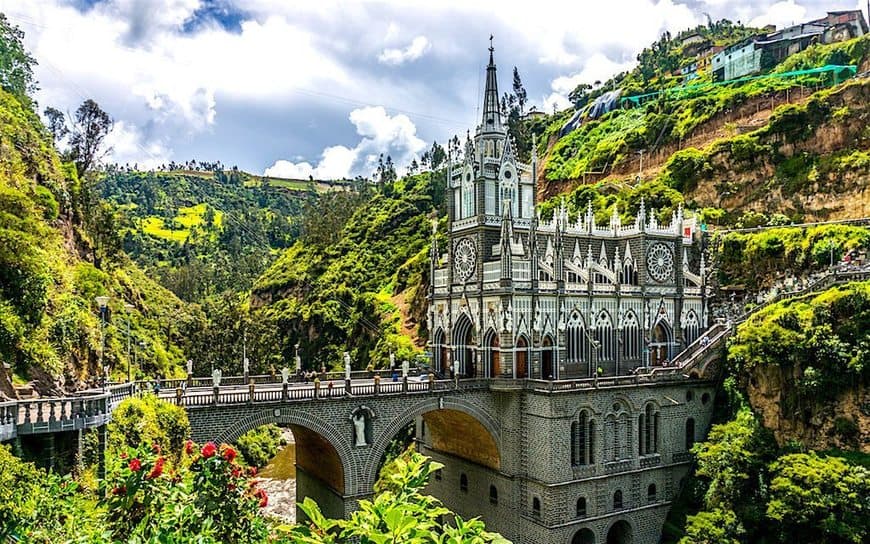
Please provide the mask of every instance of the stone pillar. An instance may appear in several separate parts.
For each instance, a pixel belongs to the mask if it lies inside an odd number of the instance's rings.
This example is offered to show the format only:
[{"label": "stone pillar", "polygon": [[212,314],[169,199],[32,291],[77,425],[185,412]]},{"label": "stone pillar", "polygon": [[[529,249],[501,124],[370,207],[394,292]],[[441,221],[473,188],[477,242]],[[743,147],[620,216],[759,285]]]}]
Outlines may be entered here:
[{"label": "stone pillar", "polygon": [[98,460],[98,478],[105,479],[106,475],[106,458],[107,436],[107,425],[102,425],[96,429],[98,436],[98,446],[97,450]]}]

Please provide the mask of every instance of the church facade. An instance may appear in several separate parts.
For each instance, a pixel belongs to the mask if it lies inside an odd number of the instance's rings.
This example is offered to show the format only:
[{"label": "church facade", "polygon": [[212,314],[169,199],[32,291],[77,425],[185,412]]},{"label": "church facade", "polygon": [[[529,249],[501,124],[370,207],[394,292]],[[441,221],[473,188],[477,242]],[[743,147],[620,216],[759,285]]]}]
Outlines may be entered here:
[{"label": "church facade", "polygon": [[446,248],[432,247],[429,325],[433,367],[440,375],[487,378],[573,379],[627,374],[639,367],[664,366],[677,352],[696,339],[708,324],[703,281],[706,271],[694,219],[688,221],[680,208],[664,223],[640,201],[634,220],[624,225],[616,209],[605,224],[598,223],[591,207],[571,218],[563,204],[549,219],[543,219],[535,212],[537,167],[534,149],[530,165],[519,162],[499,109],[496,69],[490,50],[482,121],[473,138],[468,138],[460,161],[451,156],[448,178],[449,241]]},{"label": "church facade", "polygon": [[[448,179],[448,234],[445,248],[432,241],[429,322],[432,367],[439,375],[488,381],[491,409],[470,412],[495,421],[496,435],[446,403],[417,419],[416,440],[419,450],[444,465],[426,489],[463,517],[481,516],[488,528],[522,544],[653,544],[659,541],[665,518],[690,469],[692,445],[707,433],[716,385],[707,379],[688,378],[677,372],[649,372],[652,367],[667,367],[672,358],[706,332],[708,319],[704,261],[699,233],[679,208],[664,218],[640,201],[632,219],[624,224],[615,210],[606,221],[597,221],[591,205],[573,217],[563,204],[545,219],[536,212],[537,160],[533,149],[529,165],[519,161],[499,111],[496,70],[491,47],[482,120],[473,137],[468,138],[461,158],[450,157]],[[665,380],[651,379],[652,374],[668,374]]]}]

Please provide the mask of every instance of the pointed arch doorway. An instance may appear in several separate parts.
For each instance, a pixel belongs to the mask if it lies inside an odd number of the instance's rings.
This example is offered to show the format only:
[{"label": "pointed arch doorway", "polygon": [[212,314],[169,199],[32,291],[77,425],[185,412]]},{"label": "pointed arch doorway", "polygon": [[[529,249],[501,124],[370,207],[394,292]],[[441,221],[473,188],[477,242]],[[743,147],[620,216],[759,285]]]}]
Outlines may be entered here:
[{"label": "pointed arch doorway", "polygon": [[516,373],[516,379],[522,379],[527,378],[528,350],[528,342],[524,336],[517,338],[515,353]]},{"label": "pointed arch doorway", "polygon": [[670,326],[664,319],[660,319],[656,323],[652,331],[650,346],[650,362],[651,366],[661,366],[670,358],[670,347],[673,342],[673,332]]},{"label": "pointed arch doorway", "polygon": [[553,342],[550,336],[545,336],[542,343],[541,352],[541,379],[550,380],[555,378],[554,367],[554,351]]},{"label": "pointed arch doorway", "polygon": [[500,347],[499,337],[494,330],[490,329],[486,336],[484,344],[486,346],[487,362],[487,366],[490,378],[496,378],[501,376]]}]

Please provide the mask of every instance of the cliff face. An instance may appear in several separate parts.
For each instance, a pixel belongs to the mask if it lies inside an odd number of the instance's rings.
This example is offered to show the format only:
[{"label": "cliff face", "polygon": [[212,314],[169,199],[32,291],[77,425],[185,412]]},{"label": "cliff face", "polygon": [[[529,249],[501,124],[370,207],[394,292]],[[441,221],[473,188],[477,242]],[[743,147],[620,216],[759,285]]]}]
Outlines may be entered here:
[{"label": "cliff face", "polygon": [[848,450],[857,449],[864,453],[870,453],[870,389],[860,384],[841,393],[831,401],[814,403],[795,409],[785,409],[804,373],[798,368],[787,369],[779,366],[754,367],[748,378],[746,385],[747,396],[754,410],[766,428],[772,431],[779,446],[783,446],[791,442],[799,442],[809,449],[824,450],[833,448]]}]

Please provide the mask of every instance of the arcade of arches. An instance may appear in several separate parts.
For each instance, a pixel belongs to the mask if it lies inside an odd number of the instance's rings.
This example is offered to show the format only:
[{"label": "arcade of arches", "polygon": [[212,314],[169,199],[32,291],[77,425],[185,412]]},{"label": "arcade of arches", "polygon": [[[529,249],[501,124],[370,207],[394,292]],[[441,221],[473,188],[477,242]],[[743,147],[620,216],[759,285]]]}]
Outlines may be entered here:
[{"label": "arcade of arches", "polygon": [[[611,526],[607,532],[605,544],[631,544],[633,541],[633,535],[631,526],[626,520],[619,520]],[[594,544],[601,541],[596,541],[594,532],[588,528],[582,528],[572,537],[571,544]]]}]

